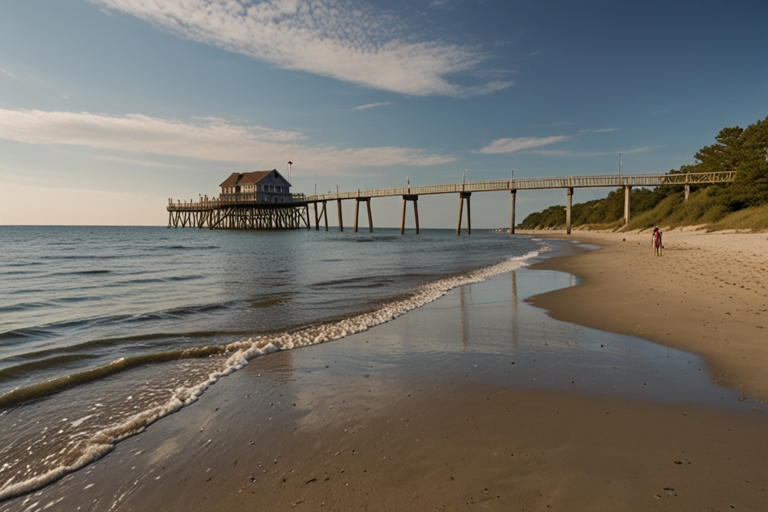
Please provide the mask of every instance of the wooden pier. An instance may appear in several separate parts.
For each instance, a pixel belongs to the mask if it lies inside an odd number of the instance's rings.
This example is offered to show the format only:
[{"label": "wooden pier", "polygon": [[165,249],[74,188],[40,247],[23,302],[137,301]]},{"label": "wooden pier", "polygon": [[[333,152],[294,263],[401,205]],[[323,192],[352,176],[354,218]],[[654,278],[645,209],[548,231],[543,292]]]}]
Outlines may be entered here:
[{"label": "wooden pier", "polygon": [[466,232],[471,235],[471,218],[470,199],[473,192],[509,191],[511,195],[510,227],[509,232],[514,234],[516,197],[519,190],[556,189],[565,189],[567,202],[566,211],[566,230],[570,235],[572,202],[575,189],[604,187],[617,188],[623,187],[625,191],[624,222],[628,224],[630,217],[630,193],[632,187],[684,186],[686,202],[692,185],[714,184],[733,182],[737,171],[722,172],[638,175],[605,175],[467,182],[448,184],[351,191],[305,196],[301,194],[290,194],[290,202],[272,203],[257,202],[254,197],[245,194],[223,196],[219,199],[202,199],[196,202],[168,201],[169,227],[193,227],[215,229],[311,229],[309,205],[314,207],[315,229],[319,231],[321,220],[328,232],[327,201],[337,201],[339,231],[343,231],[342,210],[342,200],[355,200],[354,231],[358,231],[360,202],[366,203],[369,231],[374,232],[371,205],[372,198],[402,196],[402,207],[400,233],[405,233],[406,202],[413,202],[416,231],[419,234],[418,199],[419,195],[458,194],[460,200],[456,233],[460,235],[466,202]]},{"label": "wooden pier", "polygon": [[303,195],[293,194],[292,202],[270,203],[257,202],[252,199],[240,198],[190,200],[186,202],[169,200],[167,209],[169,213],[169,220],[168,227],[192,227],[214,229],[292,229],[311,228],[308,205]]}]

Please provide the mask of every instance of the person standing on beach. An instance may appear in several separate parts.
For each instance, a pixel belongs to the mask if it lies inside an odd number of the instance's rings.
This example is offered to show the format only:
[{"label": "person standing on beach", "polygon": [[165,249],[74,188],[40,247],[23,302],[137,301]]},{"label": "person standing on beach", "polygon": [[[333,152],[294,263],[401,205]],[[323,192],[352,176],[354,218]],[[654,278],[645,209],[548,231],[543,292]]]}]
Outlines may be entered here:
[{"label": "person standing on beach", "polygon": [[658,232],[658,256],[660,257],[662,256],[663,248],[664,248],[663,243],[662,232],[660,229]]},{"label": "person standing on beach", "polygon": [[653,252],[654,256],[661,256],[661,248],[662,250],[661,239],[662,233],[657,226],[655,227],[652,235],[652,240]]}]

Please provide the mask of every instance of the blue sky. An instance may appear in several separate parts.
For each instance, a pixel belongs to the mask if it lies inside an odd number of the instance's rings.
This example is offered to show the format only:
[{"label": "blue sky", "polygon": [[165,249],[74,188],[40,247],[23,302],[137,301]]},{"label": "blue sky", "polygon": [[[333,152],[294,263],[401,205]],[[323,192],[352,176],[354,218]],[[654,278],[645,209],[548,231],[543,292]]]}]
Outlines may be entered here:
[{"label": "blue sky", "polygon": [[[166,200],[218,194],[217,185],[232,172],[278,168],[284,174],[291,159],[294,191],[372,188],[460,181],[465,168],[468,180],[508,179],[513,168],[516,178],[617,173],[620,151],[626,174],[660,173],[693,162],[693,154],[726,126],[746,126],[768,115],[767,3],[763,1],[648,1],[644,2],[427,0],[352,2],[329,0],[37,0],[0,1],[0,204],[0,224],[166,224]],[[473,223],[479,227],[504,226],[508,217],[508,193],[478,195],[472,205]],[[456,197],[423,197],[420,211],[425,227],[451,227],[455,221]],[[519,193],[517,218],[565,200],[561,191]],[[394,199],[374,201],[374,222],[381,226],[398,224],[399,203]],[[608,190],[577,190],[576,202],[604,196]]]}]

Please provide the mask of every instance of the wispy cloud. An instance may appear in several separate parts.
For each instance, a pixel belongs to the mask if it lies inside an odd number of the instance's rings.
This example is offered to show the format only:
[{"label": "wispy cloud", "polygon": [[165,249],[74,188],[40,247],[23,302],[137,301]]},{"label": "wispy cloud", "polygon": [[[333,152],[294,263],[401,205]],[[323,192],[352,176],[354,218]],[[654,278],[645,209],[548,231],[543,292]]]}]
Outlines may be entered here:
[{"label": "wispy cloud", "polygon": [[619,130],[616,128],[604,128],[600,129],[583,129],[578,132],[582,133],[604,133],[616,131]]},{"label": "wispy cloud", "polygon": [[137,166],[155,168],[180,168],[185,167],[182,165],[158,162],[150,160],[126,158],[117,156],[100,154],[101,155],[93,155],[97,159],[109,161],[126,164],[133,166]]},{"label": "wispy cloud", "polygon": [[374,103],[358,106],[353,108],[353,110],[363,110],[372,108],[385,106],[392,105],[392,103],[390,102],[377,102],[379,103]]},{"label": "wispy cloud", "polygon": [[0,72],[14,79],[18,80],[18,78],[12,73],[1,67],[0,68]]},{"label": "wispy cloud", "polygon": [[609,156],[617,156],[621,153],[625,155],[640,153],[646,152],[656,148],[658,146],[649,146],[625,150],[580,153],[563,150],[535,150],[527,151],[527,153],[547,156],[551,156],[575,158]]},{"label": "wispy cloud", "polygon": [[[504,78],[512,74],[516,73],[516,70],[506,69],[481,69],[473,72],[472,75],[479,78],[488,79],[499,79]],[[510,85],[515,83],[510,81]]]},{"label": "wispy cloud", "polygon": [[309,72],[373,88],[417,96],[438,95],[461,97],[498,91],[510,86],[510,82],[496,81],[474,86],[457,85],[448,81],[448,76],[474,69],[489,56],[474,47],[437,41],[420,41],[415,34],[408,34],[405,21],[385,13],[349,0],[270,0],[254,3],[244,0],[90,0],[96,3],[134,16],[180,36],[244,55],[287,69]]},{"label": "wispy cloud", "polygon": [[0,138],[32,144],[59,144],[227,162],[270,168],[289,159],[306,169],[335,175],[359,167],[426,166],[456,161],[454,156],[432,154],[422,149],[387,146],[383,147],[341,148],[334,146],[309,144],[302,133],[255,126],[242,126],[217,118],[195,118],[190,121],[169,120],[137,114],[114,116],[101,114],[0,109]]},{"label": "wispy cloud", "polygon": [[568,136],[553,136],[549,137],[544,137],[540,138],[536,137],[508,138],[497,139],[487,146],[474,152],[485,154],[490,154],[511,153],[532,148],[544,146],[567,140],[571,137]]},{"label": "wispy cloud", "polygon": [[429,5],[429,7],[442,9],[449,10],[453,10],[456,2],[455,0],[432,0]]}]

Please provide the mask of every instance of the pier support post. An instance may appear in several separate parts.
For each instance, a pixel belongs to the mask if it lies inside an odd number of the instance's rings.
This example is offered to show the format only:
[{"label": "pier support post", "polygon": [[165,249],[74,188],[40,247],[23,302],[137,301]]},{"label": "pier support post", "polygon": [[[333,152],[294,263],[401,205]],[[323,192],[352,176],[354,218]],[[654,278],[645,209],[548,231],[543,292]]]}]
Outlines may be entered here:
[{"label": "pier support post", "polygon": [[315,220],[316,230],[319,230],[319,219],[318,202],[314,202],[314,216]]},{"label": "pier support post", "polygon": [[415,219],[416,235],[420,234],[419,220],[418,209],[418,196],[414,196],[413,204],[414,210]]},{"label": "pier support post", "polygon": [[403,196],[402,201],[401,217],[400,230],[400,235],[404,234],[405,224],[406,206],[407,200],[406,202],[405,196]]},{"label": "pier support post", "polygon": [[359,205],[360,199],[356,197],[355,201],[355,205],[354,224],[354,232],[357,233],[358,231],[358,225],[359,209]]},{"label": "pier support post", "polygon": [[340,199],[337,199],[338,220],[338,223],[340,232],[343,232],[343,226],[342,207],[342,203]]},{"label": "pier support post", "polygon": [[371,208],[371,202],[369,197],[366,202],[367,206],[367,210],[369,227],[369,233],[373,233],[372,213]]},{"label": "pier support post", "polygon": [[684,201],[687,202],[688,202],[690,193],[690,186],[689,184],[685,184],[684,187]]},{"label": "pier support post", "polygon": [[516,196],[516,190],[511,190],[511,200],[510,223],[510,228],[509,233],[514,235],[515,231],[515,218]]},{"label": "pier support post", "polygon": [[325,227],[325,231],[329,231],[328,221],[327,210],[326,205],[327,207],[327,201],[322,201],[322,215],[324,219]]},{"label": "pier support post", "polygon": [[457,235],[461,234],[460,233],[461,225],[463,210],[463,197],[464,196],[460,195],[460,199],[458,217],[458,222],[456,232]]},{"label": "pier support post", "polygon": [[567,198],[566,221],[566,230],[567,234],[571,234],[571,216],[572,204],[573,188],[568,186],[567,191]]},{"label": "pier support post", "polygon": [[354,228],[354,232],[358,232],[359,205],[360,202],[366,202],[369,227],[369,232],[373,233],[372,213],[371,211],[370,198],[363,198],[359,197],[355,199],[355,205]]},{"label": "pier support post", "polygon": [[471,217],[470,202],[471,192],[460,192],[460,201],[458,218],[457,231],[456,235],[459,235],[461,230],[461,225],[463,213],[463,207],[464,201],[466,198],[467,208],[467,234],[471,236]]},{"label": "pier support post", "polygon": [[407,201],[411,201],[413,203],[414,209],[416,232],[416,234],[419,234],[419,229],[418,206],[417,207],[418,195],[402,195],[402,208],[401,217],[400,234],[404,234],[406,210],[407,206]]},{"label": "pier support post", "polygon": [[627,185],[625,187],[625,193],[624,216],[624,225],[626,226],[630,219],[630,206],[631,186]]}]

